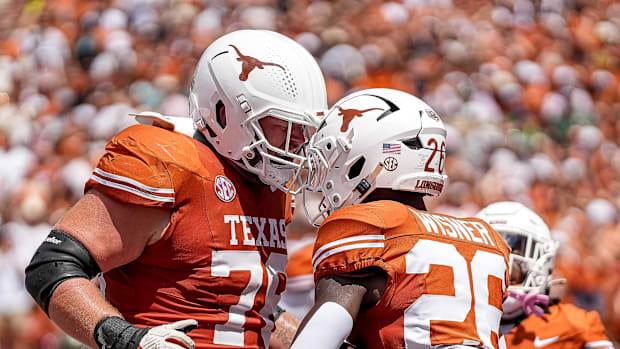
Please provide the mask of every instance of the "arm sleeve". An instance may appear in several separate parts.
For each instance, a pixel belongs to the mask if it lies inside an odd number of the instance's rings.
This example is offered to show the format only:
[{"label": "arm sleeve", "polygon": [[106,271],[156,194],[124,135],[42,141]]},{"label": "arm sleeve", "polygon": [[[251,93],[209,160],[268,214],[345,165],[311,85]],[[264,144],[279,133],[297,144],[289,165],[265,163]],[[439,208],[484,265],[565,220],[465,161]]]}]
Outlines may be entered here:
[{"label": "arm sleeve", "polygon": [[175,200],[175,192],[172,180],[166,164],[157,153],[148,148],[138,135],[127,130],[122,132],[110,141],[106,147],[106,152],[102,157],[85,186],[85,191],[93,188],[119,201],[132,204],[150,207],[173,207]]},{"label": "arm sleeve", "polygon": [[291,347],[291,349],[331,348],[335,349],[339,348],[350,333],[353,327],[353,319],[348,311],[341,305],[332,301],[321,304],[309,319],[305,326],[301,330]]}]

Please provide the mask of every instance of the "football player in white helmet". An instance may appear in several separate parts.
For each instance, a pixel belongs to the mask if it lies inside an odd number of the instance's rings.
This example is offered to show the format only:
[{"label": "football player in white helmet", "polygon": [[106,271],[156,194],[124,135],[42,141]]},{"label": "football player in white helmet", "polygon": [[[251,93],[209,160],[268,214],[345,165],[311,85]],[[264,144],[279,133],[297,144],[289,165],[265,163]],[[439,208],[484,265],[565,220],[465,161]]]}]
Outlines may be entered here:
[{"label": "football player in white helmet", "polygon": [[[327,109],[325,83],[319,68],[314,59],[307,51],[290,39],[275,32],[254,30],[250,36],[247,31],[241,30],[223,36],[210,45],[199,61],[190,90],[190,114],[196,126],[216,151],[244,169],[259,176],[263,182],[290,193],[295,193],[300,190],[299,182],[305,157],[303,143],[309,140],[308,127],[316,125],[317,116]],[[280,128],[283,132],[281,137],[270,137],[264,131],[269,128]]]},{"label": "football player in white helmet", "polygon": [[[511,247],[512,251],[510,256],[511,268],[511,285],[509,289],[509,297],[503,304],[504,311],[503,318],[509,319],[521,316],[525,311],[528,315],[535,312],[542,316],[542,309],[531,301],[537,300],[543,303],[548,303],[547,293],[552,281],[552,272],[557,250],[559,244],[552,240],[548,227],[538,215],[522,204],[517,202],[498,202],[485,207],[476,216],[486,221],[500,233]],[[523,304],[521,300],[523,296],[533,291],[538,292],[541,296],[532,298],[529,304]]]},{"label": "football player in white helmet", "polygon": [[503,302],[502,330],[504,334],[503,340],[508,348],[522,349],[540,347],[576,349],[581,348],[613,348],[612,344],[607,337],[597,312],[588,312],[571,304],[559,303],[559,297],[549,298],[553,287],[562,287],[563,279],[552,280],[552,274],[559,243],[553,240],[548,227],[540,216],[519,202],[498,202],[488,205],[476,215],[487,222],[500,233],[511,247],[510,264],[511,285],[509,287],[508,298]]},{"label": "football player in white helmet", "polygon": [[371,348],[495,348],[500,334],[501,302],[505,297],[508,280],[509,248],[500,235],[481,220],[474,218],[459,218],[427,212],[423,196],[441,194],[445,179],[446,130],[438,114],[423,101],[405,92],[388,89],[370,89],[357,92],[337,102],[311,139],[308,149],[311,170],[308,179],[308,188],[321,191],[323,199],[316,209],[319,213],[307,215],[314,225],[324,219],[318,231],[312,259],[315,282],[315,303],[301,324],[291,348],[337,348],[346,339],[356,346]]},{"label": "football player in white helmet", "polygon": [[[26,270],[26,287],[35,300],[54,322],[68,334],[90,347],[135,349],[188,348],[273,348],[271,336],[275,321],[283,318],[277,305],[285,278],[286,252],[285,226],[291,215],[290,193],[296,190],[305,161],[304,150],[315,116],[326,108],[326,89],[318,64],[302,46],[281,34],[260,30],[241,30],[224,35],[206,49],[196,69],[190,93],[190,118],[173,118],[154,113],[142,113],[136,116],[141,125],[130,126],[113,137],[85,186],[85,194],[59,221],[37,250]],[[102,293],[89,280],[100,273],[104,276]],[[199,130],[190,138],[187,120],[191,120]],[[290,344],[292,334],[278,341],[284,348]]]},{"label": "football player in white helmet", "polygon": [[[304,205],[309,221],[317,227],[330,214],[339,208],[360,203],[376,189],[386,189],[415,192],[436,197],[441,193],[446,177],[444,171],[446,150],[445,145],[446,130],[441,120],[435,111],[421,100],[404,92],[390,89],[369,89],[354,93],[343,98],[332,108],[329,115],[319,127],[308,148],[309,163],[312,169],[307,186],[310,191],[322,191],[323,197],[316,208]],[[367,114],[375,118],[363,117]],[[359,122],[364,124],[355,127]]]}]

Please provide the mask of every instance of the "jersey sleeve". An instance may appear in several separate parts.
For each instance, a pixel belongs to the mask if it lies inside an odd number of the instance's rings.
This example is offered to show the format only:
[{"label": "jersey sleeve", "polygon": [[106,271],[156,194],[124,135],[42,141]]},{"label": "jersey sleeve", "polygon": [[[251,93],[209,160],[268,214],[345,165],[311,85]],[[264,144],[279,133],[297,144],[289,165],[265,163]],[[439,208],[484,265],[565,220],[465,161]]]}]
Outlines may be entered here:
[{"label": "jersey sleeve", "polygon": [[605,329],[600,319],[599,314],[595,311],[590,311],[585,313],[586,320],[584,324],[587,326],[582,334],[583,339],[584,343],[584,348],[589,349],[613,349],[613,345],[609,338],[605,335]]},{"label": "jersey sleeve", "polygon": [[318,234],[313,253],[312,262],[315,278],[317,280],[324,276],[351,272],[373,266],[379,265],[378,260],[380,259],[384,246],[384,236],[381,229],[363,222],[347,219],[338,219],[329,222],[320,228]]},{"label": "jersey sleeve", "polygon": [[85,186],[85,192],[92,188],[97,190],[119,201],[142,206],[171,208],[175,201],[175,192],[172,180],[165,162],[153,151],[146,144],[150,135],[145,132],[141,132],[141,126],[133,126],[123,131],[116,136],[107,144],[105,153],[101,158]]},{"label": "jersey sleeve", "polygon": [[402,223],[407,215],[406,209],[387,202],[378,202],[342,208],[330,216],[319,229],[312,259],[312,264],[316,281],[324,276],[351,272],[374,266],[384,269],[383,256],[385,245],[385,231]]},{"label": "jersey sleeve", "polygon": [[388,271],[382,257],[385,252],[385,233],[391,229],[402,225],[409,216],[407,207],[394,201],[375,201],[341,208],[326,219],[319,229],[312,257],[312,267],[314,271],[314,279],[317,280],[324,276],[352,272],[374,266]]}]

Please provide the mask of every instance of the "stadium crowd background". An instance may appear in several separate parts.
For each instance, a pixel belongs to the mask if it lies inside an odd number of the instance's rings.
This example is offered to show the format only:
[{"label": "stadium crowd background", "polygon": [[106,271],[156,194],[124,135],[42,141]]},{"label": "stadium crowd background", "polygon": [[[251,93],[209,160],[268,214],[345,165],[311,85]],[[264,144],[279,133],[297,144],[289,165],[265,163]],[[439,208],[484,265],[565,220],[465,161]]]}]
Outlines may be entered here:
[{"label": "stadium crowd background", "polygon": [[[620,3],[609,0],[406,0],[398,3],[373,0],[310,1],[306,0],[227,0],[196,1],[134,0],[99,1],[90,0],[22,1],[1,0],[0,5],[0,209],[0,348],[54,348],[71,346],[36,307],[24,289],[23,270],[38,245],[59,217],[82,195],[83,186],[107,142],[116,132],[136,122],[126,113],[152,109],[168,115],[188,116],[187,93],[193,70],[203,49],[219,35],[240,28],[273,29],[296,39],[318,59],[327,81],[329,105],[356,88],[393,87],[420,96],[438,111],[448,128],[448,183],[441,197],[429,205],[436,211],[462,216],[475,214],[481,207],[498,200],[520,200],[543,216],[561,245],[556,272],[568,280],[567,300],[585,308],[599,311],[612,339],[620,340],[620,78]],[[291,229],[290,236],[300,238],[300,230]]]}]

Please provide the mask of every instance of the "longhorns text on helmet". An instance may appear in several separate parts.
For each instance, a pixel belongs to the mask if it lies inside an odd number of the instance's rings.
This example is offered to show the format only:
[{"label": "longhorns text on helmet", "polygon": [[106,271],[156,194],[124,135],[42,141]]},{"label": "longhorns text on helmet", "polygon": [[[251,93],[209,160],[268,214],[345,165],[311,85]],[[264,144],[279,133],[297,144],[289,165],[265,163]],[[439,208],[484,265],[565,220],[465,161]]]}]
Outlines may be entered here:
[{"label": "longhorns text on helmet", "polygon": [[[286,147],[288,147],[294,126],[299,125],[307,131],[307,127],[316,127],[318,115],[327,109],[325,81],[315,59],[302,47],[294,41],[278,33],[262,30],[241,30],[225,35],[214,42],[203,53],[195,72],[190,93],[190,113],[197,127],[218,153],[233,160],[242,168],[257,175],[264,183],[294,194],[301,189],[301,175],[306,164],[305,147],[301,147],[301,152],[280,148],[269,143],[259,123],[264,117],[274,117],[288,122]],[[226,118],[218,118],[218,111]]]},{"label": "longhorns text on helmet", "polygon": [[446,177],[444,174],[446,129],[437,114],[423,101],[405,92],[389,89],[369,89],[356,92],[340,100],[333,106],[309,143],[308,152],[311,172],[308,177],[307,183],[310,190],[323,192],[323,199],[312,214],[307,210],[308,219],[315,225],[323,218],[340,207],[359,203],[376,188],[386,188],[396,190],[409,191],[436,196],[440,194]]}]

